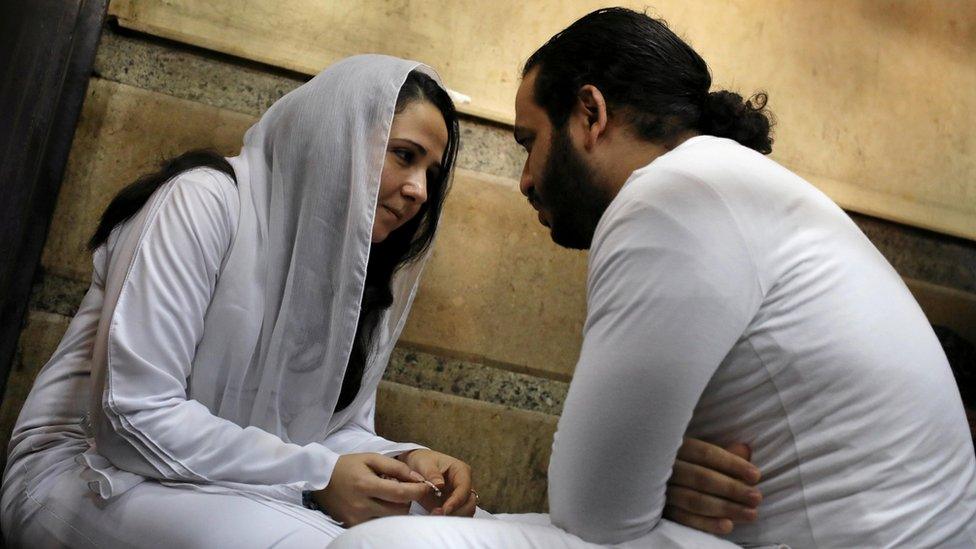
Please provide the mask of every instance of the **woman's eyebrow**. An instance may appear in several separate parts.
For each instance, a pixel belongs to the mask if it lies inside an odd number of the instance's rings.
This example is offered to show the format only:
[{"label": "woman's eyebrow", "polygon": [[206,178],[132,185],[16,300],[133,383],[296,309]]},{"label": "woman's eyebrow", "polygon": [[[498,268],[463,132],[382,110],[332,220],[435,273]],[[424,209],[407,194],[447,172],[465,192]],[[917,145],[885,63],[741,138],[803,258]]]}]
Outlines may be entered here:
[{"label": "woman's eyebrow", "polygon": [[[424,146],[417,142],[407,138],[394,138],[389,141],[402,141],[410,144],[418,148],[422,156],[426,155],[428,151]],[[437,174],[439,175],[443,169],[441,162],[437,162],[431,165],[431,169],[436,170]]]},{"label": "woman's eyebrow", "polygon": [[420,153],[423,155],[427,155],[427,149],[419,143],[407,138],[394,138],[390,141],[403,141],[408,143],[414,146],[419,149]]}]

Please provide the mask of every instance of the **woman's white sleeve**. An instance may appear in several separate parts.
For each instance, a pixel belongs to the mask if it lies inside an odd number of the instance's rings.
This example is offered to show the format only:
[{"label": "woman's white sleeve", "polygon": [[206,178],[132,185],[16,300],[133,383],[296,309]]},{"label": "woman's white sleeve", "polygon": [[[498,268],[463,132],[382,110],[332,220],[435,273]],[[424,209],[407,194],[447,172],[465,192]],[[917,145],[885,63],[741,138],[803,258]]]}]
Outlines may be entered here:
[{"label": "woman's white sleeve", "polygon": [[651,531],[661,519],[667,481],[693,411],[709,379],[746,328],[761,303],[761,291],[755,265],[741,232],[724,201],[707,184],[671,173],[666,181],[656,181],[653,191],[610,207],[592,245],[588,278],[588,311],[581,353],[555,437],[549,472],[549,498],[552,523],[593,543],[617,543],[637,538]]},{"label": "woman's white sleeve", "polygon": [[229,247],[234,230],[228,197],[237,190],[204,170],[188,172],[160,189],[132,222],[120,230],[122,237],[136,243],[129,267],[110,269],[108,285],[121,287],[107,330],[99,330],[105,346],[105,381],[96,436],[97,451],[119,469],[152,478],[194,482],[222,482],[266,485],[295,484],[304,489],[319,489],[327,485],[339,455],[320,444],[296,445],[255,427],[243,427],[212,414],[202,403],[188,398],[188,381],[195,350],[203,334],[205,315],[214,290],[222,260]]},{"label": "woman's white sleeve", "polygon": [[425,448],[421,445],[410,443],[401,443],[390,441],[376,434],[374,423],[376,403],[376,392],[359,408],[347,424],[328,436],[323,444],[331,450],[341,454],[369,452],[392,456],[411,450]]}]

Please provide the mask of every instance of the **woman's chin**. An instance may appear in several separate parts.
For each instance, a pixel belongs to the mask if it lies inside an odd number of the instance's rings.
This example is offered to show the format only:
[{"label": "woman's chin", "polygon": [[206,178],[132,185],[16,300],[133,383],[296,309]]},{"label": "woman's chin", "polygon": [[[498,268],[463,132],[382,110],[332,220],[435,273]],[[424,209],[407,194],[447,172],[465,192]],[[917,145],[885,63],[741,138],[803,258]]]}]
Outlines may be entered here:
[{"label": "woman's chin", "polygon": [[389,235],[389,231],[384,228],[374,228],[372,232],[371,243],[376,244],[383,242]]}]

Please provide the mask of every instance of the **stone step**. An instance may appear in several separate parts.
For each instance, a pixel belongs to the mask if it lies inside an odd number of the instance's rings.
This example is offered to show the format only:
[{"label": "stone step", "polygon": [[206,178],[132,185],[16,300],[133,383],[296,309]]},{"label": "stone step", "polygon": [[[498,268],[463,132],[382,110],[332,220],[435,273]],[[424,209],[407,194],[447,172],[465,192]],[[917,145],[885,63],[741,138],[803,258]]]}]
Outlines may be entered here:
[{"label": "stone step", "polygon": [[473,469],[476,488],[481,498],[481,506],[491,512],[544,512],[547,508],[547,470],[557,416],[527,411],[383,381],[379,387],[376,420],[377,433],[391,440],[416,442],[466,461]]}]

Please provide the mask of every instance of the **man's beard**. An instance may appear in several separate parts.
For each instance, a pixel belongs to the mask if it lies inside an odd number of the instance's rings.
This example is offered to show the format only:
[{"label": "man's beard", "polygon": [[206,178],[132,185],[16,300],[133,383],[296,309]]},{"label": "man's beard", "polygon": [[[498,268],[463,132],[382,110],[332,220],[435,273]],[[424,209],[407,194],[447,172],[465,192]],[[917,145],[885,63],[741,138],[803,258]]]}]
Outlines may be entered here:
[{"label": "man's beard", "polygon": [[542,208],[548,213],[552,241],[561,246],[574,249],[589,249],[597,224],[612,199],[607,192],[601,190],[597,183],[597,176],[573,147],[564,128],[553,130],[549,156],[540,181],[536,188],[536,198]]}]

